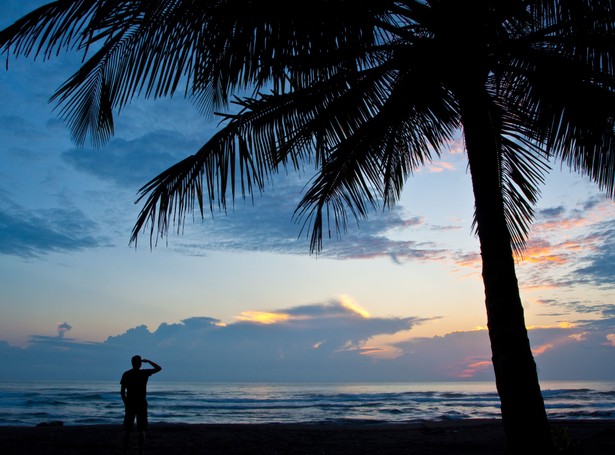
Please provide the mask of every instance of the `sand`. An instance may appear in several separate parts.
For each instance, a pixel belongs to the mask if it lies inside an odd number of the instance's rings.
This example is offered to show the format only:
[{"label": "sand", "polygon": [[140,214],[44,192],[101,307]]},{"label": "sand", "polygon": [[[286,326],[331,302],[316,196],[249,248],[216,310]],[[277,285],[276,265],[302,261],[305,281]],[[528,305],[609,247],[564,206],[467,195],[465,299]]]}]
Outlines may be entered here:
[{"label": "sand", "polygon": [[[474,454],[495,455],[508,453],[500,420],[453,420],[455,421],[394,424],[258,424],[174,424],[152,423],[147,433],[145,453],[150,455],[167,454],[241,455],[246,454],[288,455],[359,454],[369,455],[410,454]],[[0,427],[0,455],[47,454],[124,454],[122,444],[123,429],[118,425],[97,425],[37,427]],[[561,439],[575,445],[578,453],[596,455],[615,455],[615,420],[563,420],[551,422],[555,434],[564,435]],[[136,435],[133,435],[130,453],[138,453]]]}]

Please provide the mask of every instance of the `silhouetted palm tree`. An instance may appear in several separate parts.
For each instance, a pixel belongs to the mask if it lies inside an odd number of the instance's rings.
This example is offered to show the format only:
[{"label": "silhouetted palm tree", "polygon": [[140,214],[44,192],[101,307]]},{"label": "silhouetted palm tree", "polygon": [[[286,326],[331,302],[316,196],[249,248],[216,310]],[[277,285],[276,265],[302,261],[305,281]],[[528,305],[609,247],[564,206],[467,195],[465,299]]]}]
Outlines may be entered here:
[{"label": "silhouetted palm tree", "polygon": [[151,239],[168,233],[174,219],[180,224],[197,203],[202,216],[205,206],[226,206],[227,197],[259,191],[282,165],[300,169],[307,160],[315,164],[315,174],[295,214],[311,231],[311,251],[319,251],[330,215],[337,230],[344,231],[348,213],[361,219],[376,205],[390,206],[397,201],[408,175],[445,149],[457,131],[462,131],[475,198],[474,225],[480,241],[490,340],[504,426],[510,446],[518,453],[530,448],[545,453],[554,450],[527,333],[516,277],[514,253],[521,251],[533,216],[533,208],[550,162],[559,161],[590,177],[612,197],[614,192],[614,81],[615,6],[611,0],[405,0],[319,0],[287,2],[260,0],[59,0],[29,14],[1,33],[0,42],[5,54],[51,56],[63,50],[81,49],[92,56],[53,96],[77,143],[83,144],[87,137],[100,146],[113,134],[113,113],[136,96],[159,97],[183,90],[205,109],[224,107],[235,93],[249,93],[233,100],[240,108],[236,114],[226,114],[222,128],[196,153],[172,167],[141,188],[145,204],[133,232],[132,241],[149,225]]}]

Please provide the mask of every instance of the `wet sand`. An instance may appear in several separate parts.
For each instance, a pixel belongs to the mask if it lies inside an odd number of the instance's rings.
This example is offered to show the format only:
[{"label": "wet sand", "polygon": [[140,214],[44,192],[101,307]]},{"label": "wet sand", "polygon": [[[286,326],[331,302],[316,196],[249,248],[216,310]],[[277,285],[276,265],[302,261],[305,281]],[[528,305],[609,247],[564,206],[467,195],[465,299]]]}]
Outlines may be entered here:
[{"label": "wet sand", "polygon": [[[145,453],[150,455],[173,454],[240,455],[254,454],[281,455],[358,455],[423,454],[427,455],[472,454],[496,455],[508,453],[501,422],[497,420],[453,420],[455,421],[394,424],[209,424],[150,424],[146,438]],[[96,425],[68,426],[0,427],[0,453],[4,455],[42,454],[46,455],[67,454],[124,454],[122,443],[123,432],[120,425]],[[551,422],[552,428],[562,441],[576,445],[578,453],[596,455],[615,455],[615,420],[560,420]],[[138,453],[136,434],[132,434],[130,453]]]}]

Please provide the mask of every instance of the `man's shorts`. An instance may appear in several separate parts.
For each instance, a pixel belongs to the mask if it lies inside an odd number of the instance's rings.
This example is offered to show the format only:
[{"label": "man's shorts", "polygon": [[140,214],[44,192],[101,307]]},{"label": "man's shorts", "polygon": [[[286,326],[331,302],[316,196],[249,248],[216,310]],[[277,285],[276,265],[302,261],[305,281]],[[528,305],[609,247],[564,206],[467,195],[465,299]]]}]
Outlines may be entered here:
[{"label": "man's shorts", "polygon": [[146,431],[148,424],[147,405],[147,401],[135,404],[127,403],[125,407],[124,428],[127,431],[131,431],[133,427],[135,418],[137,422],[137,429],[140,431]]}]

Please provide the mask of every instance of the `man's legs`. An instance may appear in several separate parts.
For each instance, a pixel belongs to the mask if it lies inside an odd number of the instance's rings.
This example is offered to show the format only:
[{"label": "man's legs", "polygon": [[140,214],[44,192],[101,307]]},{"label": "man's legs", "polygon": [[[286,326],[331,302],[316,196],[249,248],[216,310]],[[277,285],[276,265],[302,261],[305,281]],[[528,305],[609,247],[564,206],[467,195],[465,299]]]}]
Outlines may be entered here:
[{"label": "man's legs", "polygon": [[144,452],[144,450],[145,432],[141,430],[139,430],[138,433],[138,440],[140,454]]},{"label": "man's legs", "polygon": [[144,450],[145,434],[148,424],[147,405],[142,409],[140,409],[136,416],[137,422],[138,438],[139,450],[142,454]]},{"label": "man's legs", "polygon": [[124,433],[124,450],[127,451],[129,447],[130,431],[131,433],[134,423],[135,415],[134,411],[127,406],[125,410],[124,423],[123,421]]}]

